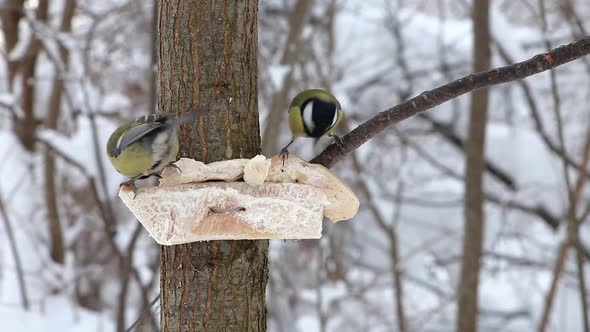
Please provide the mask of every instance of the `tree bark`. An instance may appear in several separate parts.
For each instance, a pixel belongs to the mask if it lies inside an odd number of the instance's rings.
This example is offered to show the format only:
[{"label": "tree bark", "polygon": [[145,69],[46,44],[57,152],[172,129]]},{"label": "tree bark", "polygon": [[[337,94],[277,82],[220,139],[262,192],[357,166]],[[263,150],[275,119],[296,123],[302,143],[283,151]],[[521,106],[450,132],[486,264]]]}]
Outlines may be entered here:
[{"label": "tree bark", "polygon": [[[478,310],[478,295],[479,277],[483,244],[484,224],[484,205],[483,176],[485,169],[485,137],[488,107],[488,89],[481,89],[473,92],[471,99],[468,135],[466,146],[464,216],[464,230],[463,253],[458,293],[457,332],[477,332]],[[489,69],[490,62],[489,0],[474,1],[473,14],[473,35],[474,45],[473,50],[474,66],[474,73]]]},{"label": "tree bark", "polygon": [[[162,0],[159,4],[158,31],[159,105],[160,111],[170,113],[197,112],[197,118],[191,126],[180,130],[181,154],[205,162],[234,158],[251,157],[260,152],[260,140],[257,105],[257,0],[221,0],[212,2],[195,0]],[[211,241],[164,247],[161,252],[161,326],[163,331],[266,331],[265,291],[268,274],[268,241]]]}]

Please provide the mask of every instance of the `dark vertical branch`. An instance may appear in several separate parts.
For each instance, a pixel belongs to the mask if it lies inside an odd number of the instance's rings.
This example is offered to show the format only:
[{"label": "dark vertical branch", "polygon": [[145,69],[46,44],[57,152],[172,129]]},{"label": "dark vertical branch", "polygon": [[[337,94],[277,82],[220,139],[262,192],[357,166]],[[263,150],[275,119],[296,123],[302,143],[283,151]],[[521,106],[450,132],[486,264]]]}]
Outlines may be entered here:
[{"label": "dark vertical branch", "polygon": [[538,331],[542,332],[546,331],[549,322],[551,311],[551,309],[557,293],[558,284],[564,269],[567,257],[567,253],[568,245],[566,240],[559,246],[557,257],[552,273],[552,280],[549,288],[545,297],[543,310],[540,322],[539,321]]},{"label": "dark vertical branch", "polygon": [[[390,255],[393,283],[395,295],[395,310],[397,317],[398,326],[397,327],[399,332],[408,332],[404,303],[404,291],[402,279],[402,268],[399,255],[399,247],[398,234],[393,225],[391,225],[390,240]],[[395,219],[398,219],[401,214],[401,209],[402,203],[400,194],[400,198],[396,203],[396,214]],[[400,190],[404,185],[400,184]]]},{"label": "dark vertical branch", "polygon": [[576,253],[576,263],[578,272],[579,288],[579,294],[580,298],[584,332],[590,332],[590,311],[589,313],[590,308],[588,302],[587,296],[588,296],[585,276],[584,265],[584,249],[578,236],[575,249]]},{"label": "dark vertical branch", "polygon": [[[477,332],[478,310],[478,289],[483,245],[484,223],[484,203],[483,176],[485,169],[485,136],[487,123],[488,101],[488,89],[482,89],[472,92],[471,99],[468,135],[466,146],[464,217],[464,235],[460,279],[458,289],[457,331],[464,332]],[[489,69],[490,62],[489,0],[482,0],[474,2],[473,11],[473,37],[474,45],[473,49],[474,67],[475,72]]]},{"label": "dark vertical branch", "polygon": [[[24,0],[6,0],[0,8],[0,19],[2,23],[2,31],[4,39],[6,52],[9,53],[13,50],[17,43],[19,38],[19,22],[23,14],[23,10]],[[8,88],[12,90],[13,79],[17,69],[17,63],[9,59],[7,64],[8,76]]]},{"label": "dark vertical branch", "polygon": [[[45,198],[47,210],[49,232],[51,241],[50,246],[50,255],[53,260],[62,265],[64,261],[64,248],[62,230],[57,202],[56,189],[56,180],[55,159],[52,152],[48,149],[44,149],[44,160]],[[58,68],[57,64],[54,64],[55,75],[51,86],[51,90],[49,96],[48,112],[45,123],[48,129],[57,130],[59,118],[61,111],[61,102],[64,90],[64,77],[66,73],[61,71],[68,68]],[[67,0],[64,4],[62,19],[60,26],[60,32],[67,33],[71,31],[71,24],[76,6],[76,0]],[[69,51],[65,48],[63,44],[59,43],[58,49],[61,62],[67,67],[69,62]]]},{"label": "dark vertical branch", "polygon": [[[570,206],[568,216],[568,222],[567,226],[568,236],[567,240],[570,246],[575,252],[576,262],[578,273],[579,290],[580,300],[580,305],[582,313],[584,332],[590,332],[589,311],[587,296],[587,292],[583,258],[584,250],[580,237],[579,231],[582,220],[577,218],[579,203],[581,199],[586,182],[588,172],[587,168],[590,161],[590,128],[587,133],[586,140],[584,147],[581,166],[578,170],[578,177],[574,188],[570,198]],[[564,167],[567,167],[567,163],[563,159]],[[568,170],[564,168],[564,173]]]},{"label": "dark vertical branch", "polygon": [[117,332],[125,332],[125,326],[127,306],[127,296],[130,284],[129,282],[133,269],[133,254],[140,234],[143,229],[140,223],[137,223],[130,240],[125,251],[121,253],[121,257],[119,261],[119,264],[121,272],[121,288],[117,300],[116,329]]},{"label": "dark vertical branch", "polygon": [[[35,73],[37,61],[41,48],[41,42],[38,35],[33,33],[27,49],[21,60],[20,58],[18,64],[19,72],[22,76],[21,81],[22,100],[21,105],[23,113],[23,118],[15,122],[15,132],[23,145],[28,151],[34,151],[35,147],[35,132],[37,125],[34,109],[35,107]],[[35,19],[44,22],[48,19],[48,0],[39,0],[38,6],[35,12]]]}]

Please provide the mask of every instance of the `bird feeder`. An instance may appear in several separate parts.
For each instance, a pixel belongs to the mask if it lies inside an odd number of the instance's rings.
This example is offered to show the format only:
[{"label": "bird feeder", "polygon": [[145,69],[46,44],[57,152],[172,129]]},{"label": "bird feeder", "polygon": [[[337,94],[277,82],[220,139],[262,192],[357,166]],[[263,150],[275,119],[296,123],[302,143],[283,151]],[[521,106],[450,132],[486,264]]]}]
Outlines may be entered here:
[{"label": "bird feeder", "polygon": [[354,217],[359,207],[358,199],[349,187],[339,178],[323,166],[306,162],[291,153],[283,163],[283,157],[276,156],[269,160],[260,155],[250,159],[236,159],[205,164],[195,160],[183,158],[163,171],[159,186],[139,187],[136,197],[130,186],[123,186],[118,195],[153,238],[161,245],[172,245],[207,240],[272,239],[317,239],[321,237],[322,223],[324,217],[336,222]]}]

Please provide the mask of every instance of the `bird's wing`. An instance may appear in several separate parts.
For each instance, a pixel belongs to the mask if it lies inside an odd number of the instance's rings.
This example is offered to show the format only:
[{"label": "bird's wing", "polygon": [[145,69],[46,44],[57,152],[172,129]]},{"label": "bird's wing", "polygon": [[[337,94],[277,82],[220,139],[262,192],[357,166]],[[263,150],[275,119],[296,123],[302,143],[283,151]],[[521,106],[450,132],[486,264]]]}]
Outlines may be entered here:
[{"label": "bird's wing", "polygon": [[136,123],[130,128],[122,135],[117,143],[116,148],[119,151],[123,150],[123,149],[137,141],[153,131],[166,126],[166,124],[162,122],[145,122],[141,123]]},{"label": "bird's wing", "polygon": [[139,140],[155,130],[167,127],[175,127],[187,122],[193,121],[196,117],[196,112],[191,112],[178,117],[171,117],[166,114],[152,114],[143,116],[137,119],[127,131],[124,135],[122,135],[117,143],[116,148],[119,151]]}]

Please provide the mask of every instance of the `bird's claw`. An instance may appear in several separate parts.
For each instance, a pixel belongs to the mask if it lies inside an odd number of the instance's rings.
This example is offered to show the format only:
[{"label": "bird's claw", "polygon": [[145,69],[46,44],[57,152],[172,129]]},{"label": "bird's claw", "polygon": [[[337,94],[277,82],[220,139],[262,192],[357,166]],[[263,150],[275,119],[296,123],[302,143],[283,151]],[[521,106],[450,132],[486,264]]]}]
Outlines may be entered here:
[{"label": "bird's claw", "polygon": [[282,165],[284,168],[285,160],[288,159],[289,153],[288,149],[286,147],[282,149],[279,155],[281,158],[282,156]]},{"label": "bird's claw", "polygon": [[133,199],[135,199],[138,193],[138,189],[135,185],[135,181],[136,180],[133,179],[120,183],[120,187],[124,186],[125,185],[130,185],[132,187],[133,191],[134,194]]},{"label": "bird's claw", "polygon": [[334,141],[334,145],[335,143],[338,148],[342,148],[343,146],[343,139],[341,137],[334,135],[330,135],[330,136]]},{"label": "bird's claw", "polygon": [[173,163],[169,163],[171,164],[168,164],[168,166],[174,168],[180,172],[181,173],[182,173],[182,169],[180,167]]}]

